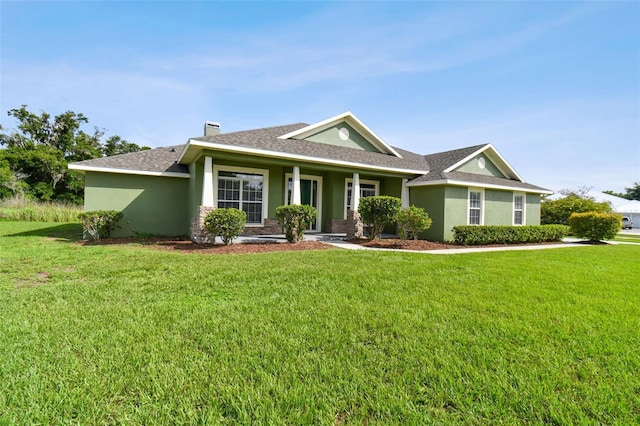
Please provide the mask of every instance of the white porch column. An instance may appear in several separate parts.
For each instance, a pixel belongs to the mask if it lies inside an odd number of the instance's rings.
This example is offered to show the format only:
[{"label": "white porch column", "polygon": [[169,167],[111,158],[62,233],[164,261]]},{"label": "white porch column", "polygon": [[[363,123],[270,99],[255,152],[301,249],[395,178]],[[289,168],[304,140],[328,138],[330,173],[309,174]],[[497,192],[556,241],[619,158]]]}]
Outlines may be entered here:
[{"label": "white porch column", "polygon": [[408,179],[402,179],[401,200],[401,206],[404,210],[404,208],[408,208],[410,205],[409,193],[409,189],[407,185]]},{"label": "white porch column", "polygon": [[300,170],[298,166],[293,166],[293,178],[292,197],[291,204],[301,204],[301,198],[300,175]]},{"label": "white porch column", "polygon": [[360,195],[360,188],[359,173],[354,173],[353,175],[352,196],[351,205],[354,212],[358,211]]},{"label": "white porch column", "polygon": [[208,156],[205,156],[204,161],[203,189],[202,196],[202,205],[206,207],[214,207],[213,181],[213,166],[212,157]]}]

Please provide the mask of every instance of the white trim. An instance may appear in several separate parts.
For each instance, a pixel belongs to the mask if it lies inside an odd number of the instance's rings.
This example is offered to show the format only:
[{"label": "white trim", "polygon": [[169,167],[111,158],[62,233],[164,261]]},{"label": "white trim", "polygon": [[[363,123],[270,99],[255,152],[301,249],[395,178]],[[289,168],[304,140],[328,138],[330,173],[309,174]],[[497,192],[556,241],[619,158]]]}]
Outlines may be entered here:
[{"label": "white trim", "polygon": [[204,161],[203,178],[202,195],[201,202],[203,206],[208,207],[214,207],[213,186],[213,161],[211,156],[205,156]]},{"label": "white trim", "polygon": [[409,189],[407,185],[408,179],[402,179],[401,196],[401,207],[404,209],[409,207],[410,205],[410,194]]},{"label": "white trim", "polygon": [[[522,226],[526,225],[526,193],[520,192],[515,192],[514,190],[512,198],[513,201],[512,204],[512,225],[515,226]],[[518,224],[515,223],[515,215],[516,211],[515,206],[515,200],[516,196],[521,196],[522,198],[522,223]]]},{"label": "white trim", "polygon": [[292,204],[301,204],[301,198],[300,175],[300,170],[299,166],[293,166],[292,187]]},{"label": "white trim", "polygon": [[191,177],[189,173],[171,172],[161,172],[147,171],[127,169],[123,169],[106,167],[86,166],[72,164],[68,164],[68,168],[72,170],[82,171],[99,172],[126,174],[166,177],[187,178]]},{"label": "white trim", "polygon": [[[348,196],[348,186],[350,182],[353,186],[353,178],[345,178],[344,204],[344,214],[343,218],[346,220],[347,216]],[[376,196],[380,194],[380,181],[372,180],[366,180],[360,179],[360,187],[362,187],[362,184],[375,185],[375,194]]]},{"label": "white trim", "polygon": [[261,169],[241,167],[221,165],[214,164],[213,169],[213,189],[214,207],[218,209],[218,175],[220,171],[233,172],[237,173],[260,174],[263,176],[262,214],[262,220],[260,224],[254,223],[248,223],[246,227],[253,227],[264,226],[264,220],[267,218],[268,212],[269,182],[269,169]]},{"label": "white trim", "polygon": [[[320,232],[322,224],[322,202],[323,176],[302,174],[300,176],[300,180],[309,180],[316,181],[318,184],[317,190],[318,194],[317,207],[316,230],[313,232]],[[284,186],[284,201],[285,205],[289,205],[288,188],[288,180],[292,179],[293,182],[293,173],[285,173]],[[296,204],[292,202],[291,204]]]},{"label": "white trim", "polygon": [[[282,159],[295,160],[320,164],[352,167],[361,169],[378,171],[391,172],[406,174],[414,174],[423,175],[429,172],[426,170],[408,169],[371,165],[367,164],[340,160],[321,158],[295,154],[238,146],[199,141],[190,139],[188,144],[194,146],[222,151],[235,152]],[[177,162],[180,163],[182,160],[182,155]]]},{"label": "white trim", "polygon": [[361,189],[360,188],[360,182],[359,173],[353,173],[352,184],[352,196],[351,198],[352,210],[357,211],[359,206],[360,194]]},{"label": "white trim", "polygon": [[475,182],[453,180],[449,179],[443,179],[439,180],[422,182],[410,182],[406,185],[410,187],[428,186],[441,185],[468,186],[490,189],[496,189],[512,191],[517,191],[526,193],[545,194],[553,195],[553,191],[545,190],[538,190],[515,187],[503,185],[488,184]]},{"label": "white trim", "polygon": [[[468,187],[467,205],[467,209],[466,213],[467,217],[467,225],[480,225],[480,226],[484,225],[485,207],[485,199],[484,188],[472,187]],[[470,224],[470,213],[471,209],[470,202],[470,195],[472,192],[476,193],[480,192],[480,213],[479,224]]]},{"label": "white trim", "polygon": [[319,132],[336,124],[342,121],[346,122],[357,131],[369,142],[377,148],[382,150],[399,158],[403,158],[400,154],[387,144],[376,134],[354,115],[351,111],[347,111],[314,124],[299,129],[278,137],[278,139],[303,139],[311,134]]},{"label": "white trim", "polygon": [[524,182],[524,181],[518,174],[515,170],[499,153],[492,144],[489,143],[446,169],[442,171],[446,173],[453,171],[462,165],[466,163],[475,157],[482,153],[486,151],[491,150],[492,154],[496,156],[503,164],[507,169],[507,173],[504,173],[504,171],[496,162],[492,161],[493,165],[499,169],[502,173],[506,175],[510,175],[514,177],[519,181]]}]

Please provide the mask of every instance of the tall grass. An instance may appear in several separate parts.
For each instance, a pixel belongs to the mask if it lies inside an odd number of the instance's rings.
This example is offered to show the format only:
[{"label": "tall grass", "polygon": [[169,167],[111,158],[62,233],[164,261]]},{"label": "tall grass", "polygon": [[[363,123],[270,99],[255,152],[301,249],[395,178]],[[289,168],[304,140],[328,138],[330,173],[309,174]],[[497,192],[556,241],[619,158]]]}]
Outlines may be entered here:
[{"label": "tall grass", "polygon": [[0,201],[0,220],[39,222],[79,222],[78,215],[83,211],[82,207],[68,203],[54,201],[48,202],[36,201],[20,196],[11,198]]}]

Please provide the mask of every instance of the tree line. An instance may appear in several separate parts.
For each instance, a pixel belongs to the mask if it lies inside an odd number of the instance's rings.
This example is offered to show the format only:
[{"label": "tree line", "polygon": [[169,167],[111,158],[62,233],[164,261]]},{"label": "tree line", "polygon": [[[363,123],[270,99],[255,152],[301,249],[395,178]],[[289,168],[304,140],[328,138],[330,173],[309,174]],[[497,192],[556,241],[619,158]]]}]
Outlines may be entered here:
[{"label": "tree line", "polygon": [[68,169],[68,163],[151,149],[125,140],[116,134],[105,139],[105,131],[95,126],[92,131],[86,131],[82,128],[90,122],[82,113],[67,111],[54,117],[44,111],[39,114],[29,111],[26,104],[19,108],[12,109],[7,113],[17,121],[17,128],[9,130],[0,125],[0,200],[19,195],[42,201],[50,201],[54,200],[80,204],[83,200],[84,179],[82,174]]}]

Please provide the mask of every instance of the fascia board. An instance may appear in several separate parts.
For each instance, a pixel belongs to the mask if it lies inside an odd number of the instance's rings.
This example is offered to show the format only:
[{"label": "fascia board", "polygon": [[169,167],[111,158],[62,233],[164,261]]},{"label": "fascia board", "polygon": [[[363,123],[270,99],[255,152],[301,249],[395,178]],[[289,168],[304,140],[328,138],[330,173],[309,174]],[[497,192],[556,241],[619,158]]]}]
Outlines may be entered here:
[{"label": "fascia board", "polygon": [[293,160],[321,164],[343,166],[360,169],[407,174],[425,175],[429,171],[423,170],[409,169],[371,165],[369,164],[322,158],[308,156],[260,149],[237,146],[190,140],[189,143],[192,146],[197,146],[201,148],[246,154],[251,154],[259,156],[282,159]]},{"label": "fascia board", "polygon": [[399,158],[403,157],[390,146],[383,141],[380,137],[369,128],[350,111],[348,111],[341,114],[334,116],[322,121],[294,131],[278,137],[278,139],[301,139],[330,127],[340,121],[345,121],[361,133],[365,138],[368,141],[378,148]]},{"label": "fascia board", "polygon": [[69,169],[84,172],[90,171],[91,172],[103,172],[107,173],[130,174],[135,175],[156,176],[163,177],[186,178],[190,177],[190,173],[166,172],[161,172],[147,171],[128,169],[123,169],[107,167],[86,166],[70,164],[68,166]]},{"label": "fascia board", "polygon": [[542,190],[536,190],[505,185],[488,184],[484,183],[464,181],[446,179],[437,180],[424,182],[413,182],[406,183],[408,187],[430,186],[441,185],[447,185],[471,187],[506,190],[529,193],[544,194],[553,194],[553,191],[541,189]]},{"label": "fascia board", "polygon": [[180,164],[182,164],[183,157],[185,156],[189,148],[191,140],[189,140],[183,147],[178,158],[177,162]]}]

